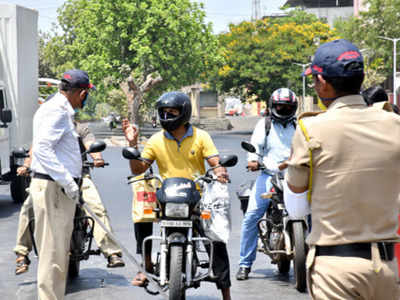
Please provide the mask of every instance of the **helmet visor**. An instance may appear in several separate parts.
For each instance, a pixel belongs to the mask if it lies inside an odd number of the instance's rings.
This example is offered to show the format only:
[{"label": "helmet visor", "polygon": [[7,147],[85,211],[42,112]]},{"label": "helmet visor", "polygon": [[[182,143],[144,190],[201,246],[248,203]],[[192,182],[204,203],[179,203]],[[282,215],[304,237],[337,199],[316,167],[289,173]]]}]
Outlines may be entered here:
[{"label": "helmet visor", "polygon": [[277,104],[279,105],[275,105],[276,112],[280,115],[283,116],[291,116],[295,113],[296,107],[292,105],[281,105]]}]

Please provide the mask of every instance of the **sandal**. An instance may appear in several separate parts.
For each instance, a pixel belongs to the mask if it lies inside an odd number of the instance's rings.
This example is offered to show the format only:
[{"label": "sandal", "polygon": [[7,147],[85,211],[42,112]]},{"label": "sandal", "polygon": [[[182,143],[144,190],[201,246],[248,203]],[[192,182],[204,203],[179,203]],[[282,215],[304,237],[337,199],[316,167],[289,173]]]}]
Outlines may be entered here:
[{"label": "sandal", "polygon": [[132,285],[134,286],[143,287],[147,284],[148,280],[144,274],[142,272],[138,272],[135,277],[131,282]]},{"label": "sandal", "polygon": [[19,275],[24,273],[28,271],[29,267],[30,261],[28,257],[24,255],[18,255],[16,259],[16,264],[15,275]]}]

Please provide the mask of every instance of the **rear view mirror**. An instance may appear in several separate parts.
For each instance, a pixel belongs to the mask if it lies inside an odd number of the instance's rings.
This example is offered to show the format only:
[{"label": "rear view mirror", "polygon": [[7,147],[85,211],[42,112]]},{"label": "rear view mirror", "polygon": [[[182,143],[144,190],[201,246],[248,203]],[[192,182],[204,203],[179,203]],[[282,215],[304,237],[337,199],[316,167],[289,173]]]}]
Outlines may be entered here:
[{"label": "rear view mirror", "polygon": [[15,150],[12,153],[15,158],[24,158],[29,157],[29,154],[27,150],[23,148],[19,148]]},{"label": "rear view mirror", "polygon": [[106,146],[105,142],[103,141],[97,141],[93,143],[92,143],[89,148],[86,152],[87,153],[92,153],[101,152],[105,150]]},{"label": "rear view mirror", "polygon": [[140,160],[140,153],[138,149],[131,147],[125,147],[124,149],[123,147],[122,154],[125,159],[133,160],[132,159]]},{"label": "rear view mirror", "polygon": [[251,153],[255,153],[256,151],[256,149],[251,143],[244,141],[241,142],[241,147],[245,150]]},{"label": "rear view mirror", "polygon": [[236,165],[238,161],[238,157],[235,155],[225,155],[221,157],[220,160],[219,164],[224,167],[232,167]]}]

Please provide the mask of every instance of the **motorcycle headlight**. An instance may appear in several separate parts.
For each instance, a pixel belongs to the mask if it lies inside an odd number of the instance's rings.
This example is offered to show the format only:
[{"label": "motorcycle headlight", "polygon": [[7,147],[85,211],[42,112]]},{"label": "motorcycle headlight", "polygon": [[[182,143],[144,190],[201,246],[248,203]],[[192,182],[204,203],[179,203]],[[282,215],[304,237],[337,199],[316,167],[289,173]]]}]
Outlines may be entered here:
[{"label": "motorcycle headlight", "polygon": [[186,218],[189,216],[189,205],[185,203],[167,203],[165,207],[165,214],[167,217]]}]

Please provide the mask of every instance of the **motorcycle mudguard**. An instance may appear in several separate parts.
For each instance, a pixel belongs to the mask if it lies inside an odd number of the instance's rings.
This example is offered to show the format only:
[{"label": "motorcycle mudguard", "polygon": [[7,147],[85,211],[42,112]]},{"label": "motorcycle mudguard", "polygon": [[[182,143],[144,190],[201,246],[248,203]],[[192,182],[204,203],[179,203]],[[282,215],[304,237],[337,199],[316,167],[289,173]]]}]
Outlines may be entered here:
[{"label": "motorcycle mudguard", "polygon": [[185,236],[181,233],[177,232],[175,232],[171,234],[167,237],[168,243],[169,244],[185,244],[187,240]]},{"label": "motorcycle mudguard", "polygon": [[291,234],[291,224],[295,222],[300,222],[302,223],[304,228],[307,230],[308,230],[308,226],[307,221],[304,217],[304,219],[288,219],[288,220],[285,225],[284,227],[286,231],[290,231]]}]

